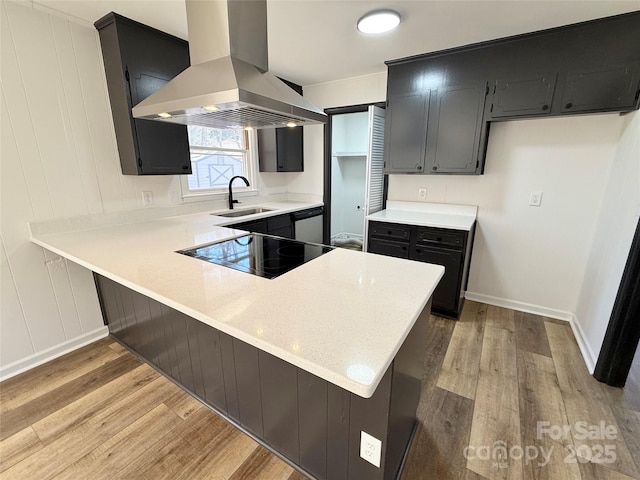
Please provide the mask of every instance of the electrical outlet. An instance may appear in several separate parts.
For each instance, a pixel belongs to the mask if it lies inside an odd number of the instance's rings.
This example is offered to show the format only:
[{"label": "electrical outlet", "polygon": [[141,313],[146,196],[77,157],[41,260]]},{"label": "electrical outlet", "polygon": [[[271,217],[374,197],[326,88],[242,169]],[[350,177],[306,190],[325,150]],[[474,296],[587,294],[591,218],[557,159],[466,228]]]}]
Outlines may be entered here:
[{"label": "electrical outlet", "polygon": [[363,431],[361,431],[361,436],[360,455],[363,459],[377,467],[380,468],[381,456],[382,441],[370,435]]},{"label": "electrical outlet", "polygon": [[150,206],[154,204],[153,192],[151,191],[142,191],[142,195],[143,203],[144,206]]},{"label": "electrical outlet", "polygon": [[537,192],[531,192],[529,199],[529,206],[540,206],[542,198],[543,192],[539,191],[535,191]]},{"label": "electrical outlet", "polygon": [[426,187],[422,187],[418,189],[418,197],[421,199],[426,199],[427,194],[427,190]]}]

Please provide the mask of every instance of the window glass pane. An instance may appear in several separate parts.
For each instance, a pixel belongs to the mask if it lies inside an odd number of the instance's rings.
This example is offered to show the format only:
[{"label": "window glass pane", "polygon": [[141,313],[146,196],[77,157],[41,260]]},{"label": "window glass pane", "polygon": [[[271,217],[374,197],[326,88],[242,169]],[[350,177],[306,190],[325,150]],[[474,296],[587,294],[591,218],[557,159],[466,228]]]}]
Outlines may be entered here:
[{"label": "window glass pane", "polygon": [[245,149],[245,137],[243,129],[220,129],[205,127],[194,125],[188,125],[188,130],[189,142],[191,146],[209,147],[231,149]]},{"label": "window glass pane", "polygon": [[251,182],[249,163],[252,157],[246,142],[247,134],[243,129],[231,130],[189,125],[188,130],[192,168],[193,173],[186,178],[186,185],[189,191],[201,192],[213,189],[226,189],[229,181],[233,176],[240,175],[247,177]]},{"label": "window glass pane", "polygon": [[188,182],[189,190],[196,190],[216,188],[226,188],[230,179],[236,175],[245,175],[244,166],[245,153],[241,152],[211,151],[204,151],[191,148],[192,174],[188,176]]}]

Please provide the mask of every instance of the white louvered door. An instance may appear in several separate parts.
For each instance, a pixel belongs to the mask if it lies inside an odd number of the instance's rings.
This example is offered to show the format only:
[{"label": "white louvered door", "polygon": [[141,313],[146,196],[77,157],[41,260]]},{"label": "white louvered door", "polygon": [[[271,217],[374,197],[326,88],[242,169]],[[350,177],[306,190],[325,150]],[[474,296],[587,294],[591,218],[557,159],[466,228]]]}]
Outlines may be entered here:
[{"label": "white louvered door", "polygon": [[366,178],[364,220],[363,232],[364,236],[363,248],[366,252],[366,247],[368,235],[368,223],[366,216],[382,210],[383,201],[384,179],[384,142],[385,120],[385,110],[372,105],[368,110],[368,149],[366,163]]}]

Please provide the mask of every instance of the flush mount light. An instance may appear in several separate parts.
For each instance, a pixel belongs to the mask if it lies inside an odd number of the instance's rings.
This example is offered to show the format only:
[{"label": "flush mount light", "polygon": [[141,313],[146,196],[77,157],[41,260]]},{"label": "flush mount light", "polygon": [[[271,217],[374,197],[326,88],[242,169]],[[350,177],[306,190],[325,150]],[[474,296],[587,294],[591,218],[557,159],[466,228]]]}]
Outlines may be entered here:
[{"label": "flush mount light", "polygon": [[297,125],[297,123],[293,121],[290,121],[286,123],[286,126],[289,127],[296,127]]},{"label": "flush mount light", "polygon": [[163,113],[159,113],[158,116],[162,118],[170,118],[172,115],[166,112],[161,112]]},{"label": "flush mount light", "polygon": [[213,112],[217,111],[220,109],[215,105],[206,105],[201,108],[203,108],[208,111]]},{"label": "flush mount light", "polygon": [[396,12],[392,10],[377,10],[368,13],[358,20],[357,25],[358,31],[368,34],[375,34],[387,32],[397,27],[400,22],[400,15]]}]

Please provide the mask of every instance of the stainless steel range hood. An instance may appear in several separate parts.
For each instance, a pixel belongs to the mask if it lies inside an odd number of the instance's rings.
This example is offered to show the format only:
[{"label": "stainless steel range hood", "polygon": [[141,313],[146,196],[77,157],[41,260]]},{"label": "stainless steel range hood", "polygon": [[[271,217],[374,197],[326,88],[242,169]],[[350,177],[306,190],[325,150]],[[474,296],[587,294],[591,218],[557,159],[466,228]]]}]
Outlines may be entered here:
[{"label": "stainless steel range hood", "polygon": [[266,0],[186,0],[191,66],[133,108],[133,117],[169,122],[224,128],[246,127],[263,128],[322,123],[327,122],[325,114],[268,71]]}]

